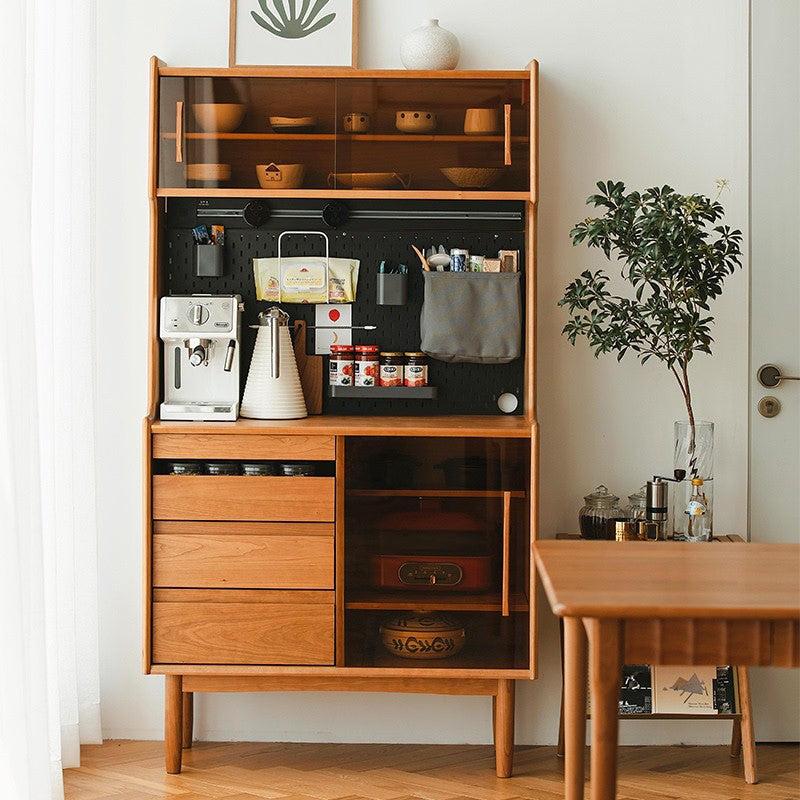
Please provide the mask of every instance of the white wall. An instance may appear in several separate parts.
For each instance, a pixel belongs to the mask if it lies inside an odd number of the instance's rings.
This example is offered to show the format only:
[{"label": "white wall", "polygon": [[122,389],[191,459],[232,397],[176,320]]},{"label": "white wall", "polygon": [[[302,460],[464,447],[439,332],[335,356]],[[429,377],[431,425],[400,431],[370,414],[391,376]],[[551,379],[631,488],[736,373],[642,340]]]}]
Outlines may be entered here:
[{"label": "white wall", "polygon": [[[747,139],[748,22],[746,0],[603,0],[507,0],[489,5],[481,0],[361,0],[361,67],[399,67],[399,36],[427,16],[436,16],[461,39],[463,68],[518,68],[536,57],[541,71],[539,302],[539,412],[542,434],[541,472],[542,536],[574,529],[581,496],[603,481],[622,496],[636,490],[653,473],[671,469],[671,423],[683,414],[678,389],[659,365],[594,359],[584,344],[572,349],[560,335],[565,313],[554,305],[565,284],[584,266],[599,264],[597,256],[572,247],[567,234],[572,224],[586,215],[584,201],[598,179],[616,178],[638,188],[668,182],[681,191],[712,193],[716,177],[729,178],[732,189],[724,197],[730,223],[745,230],[748,192]],[[115,3],[98,1],[97,238],[96,310],[99,386],[97,432],[103,719],[105,737],[161,738],[163,678],[140,675],[140,474],[141,419],[145,409],[145,348],[148,210],[146,196],[148,57],[154,53],[171,65],[226,65],[228,4],[220,0],[141,0],[136,3]],[[294,695],[209,695],[198,698],[195,724],[202,739],[489,742],[489,699],[378,695],[300,694]],[[715,358],[699,360],[693,371],[697,413],[717,422],[715,515],[720,531],[742,531],[746,521],[747,337],[747,275],[734,275],[717,307]],[[541,603],[540,680],[519,687],[517,732],[520,743],[553,743],[556,735],[560,679],[556,626],[546,604]],[[708,743],[728,736],[724,723],[625,723],[622,741]]]}]

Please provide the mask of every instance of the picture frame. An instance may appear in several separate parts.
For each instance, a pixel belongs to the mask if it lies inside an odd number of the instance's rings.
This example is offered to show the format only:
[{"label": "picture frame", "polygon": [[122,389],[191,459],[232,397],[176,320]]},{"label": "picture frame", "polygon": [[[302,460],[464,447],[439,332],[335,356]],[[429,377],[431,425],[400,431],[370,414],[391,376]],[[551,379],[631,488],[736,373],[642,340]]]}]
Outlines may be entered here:
[{"label": "picture frame", "polygon": [[320,68],[325,67],[356,68],[358,61],[358,22],[359,0],[230,0],[228,62],[230,67],[255,66]]}]

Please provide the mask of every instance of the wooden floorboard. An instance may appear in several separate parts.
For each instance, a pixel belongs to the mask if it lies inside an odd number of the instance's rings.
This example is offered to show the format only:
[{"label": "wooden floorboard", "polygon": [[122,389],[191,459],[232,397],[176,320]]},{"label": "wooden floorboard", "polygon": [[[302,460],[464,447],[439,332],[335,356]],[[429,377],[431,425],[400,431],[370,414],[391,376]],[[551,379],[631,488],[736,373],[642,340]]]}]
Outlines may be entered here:
[{"label": "wooden floorboard", "polygon": [[[226,743],[195,743],[191,750],[184,750],[184,772],[179,775],[165,775],[162,742],[109,741],[102,745],[82,747],[82,767],[64,771],[66,800],[523,800],[560,800],[563,796],[563,760],[557,758],[553,747],[518,747],[515,751],[515,775],[510,779],[495,778],[493,749],[485,746],[441,745]],[[743,782],[741,760],[730,758],[727,747],[620,747],[619,800],[800,800],[800,747],[793,745],[758,745],[759,785],[749,786]]]}]

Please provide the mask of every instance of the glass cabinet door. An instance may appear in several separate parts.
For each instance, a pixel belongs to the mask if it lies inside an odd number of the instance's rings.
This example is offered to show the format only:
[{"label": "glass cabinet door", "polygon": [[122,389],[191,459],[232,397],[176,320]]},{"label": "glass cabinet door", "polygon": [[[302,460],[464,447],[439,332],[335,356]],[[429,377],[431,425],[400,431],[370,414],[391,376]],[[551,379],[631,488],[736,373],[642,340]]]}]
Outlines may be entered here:
[{"label": "glass cabinet door", "polygon": [[159,162],[158,185],[160,189],[263,189],[272,191],[325,188],[334,169],[335,110],[335,84],[332,80],[303,78],[170,77],[160,79],[159,114]]},{"label": "glass cabinet door", "polygon": [[[349,437],[345,445],[344,575],[346,667],[529,669],[530,550],[529,525],[530,443],[528,439]],[[418,627],[447,623],[448,633],[425,638]],[[402,635],[403,626],[417,626],[412,641]]]},{"label": "glass cabinet door", "polygon": [[330,186],[341,189],[364,189],[454,191],[527,191],[529,187],[529,105],[526,81],[498,79],[356,79],[336,80],[336,168]]}]

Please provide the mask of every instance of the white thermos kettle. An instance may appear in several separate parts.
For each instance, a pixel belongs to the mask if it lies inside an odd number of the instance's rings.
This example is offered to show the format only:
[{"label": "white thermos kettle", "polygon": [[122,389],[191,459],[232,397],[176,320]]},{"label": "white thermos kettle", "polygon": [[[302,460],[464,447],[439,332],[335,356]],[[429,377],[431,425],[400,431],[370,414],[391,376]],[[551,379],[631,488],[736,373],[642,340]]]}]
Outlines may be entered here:
[{"label": "white thermos kettle", "polygon": [[276,306],[259,315],[258,331],[239,416],[258,419],[296,419],[308,416],[289,330],[289,315]]}]

